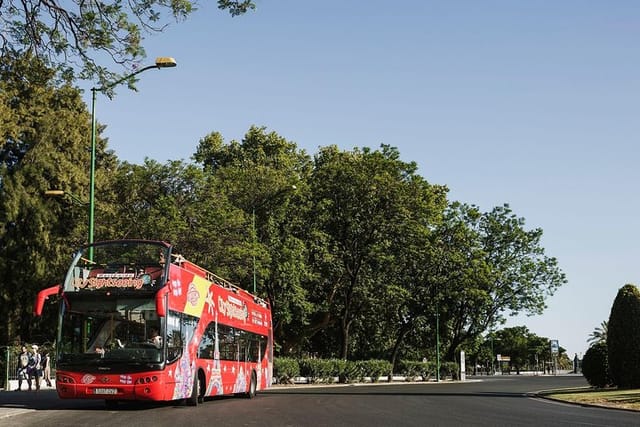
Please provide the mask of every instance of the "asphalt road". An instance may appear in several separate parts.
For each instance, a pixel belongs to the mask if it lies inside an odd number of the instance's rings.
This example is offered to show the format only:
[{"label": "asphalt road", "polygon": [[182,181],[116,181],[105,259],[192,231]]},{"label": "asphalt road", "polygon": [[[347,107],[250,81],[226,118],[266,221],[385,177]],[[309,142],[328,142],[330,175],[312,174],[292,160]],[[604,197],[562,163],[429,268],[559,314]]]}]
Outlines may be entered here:
[{"label": "asphalt road", "polygon": [[239,398],[223,398],[210,400],[196,407],[171,404],[154,405],[122,404],[115,410],[106,409],[103,401],[60,400],[54,391],[26,392],[0,392],[0,426],[174,426],[368,426],[427,426],[431,425],[526,426],[564,425],[615,426],[640,426],[640,413],[563,404],[536,397],[535,393],[542,390],[587,385],[581,376],[558,376],[524,377],[506,376],[473,378],[466,382],[458,382],[331,386],[300,386],[278,387],[259,394],[254,400]]}]

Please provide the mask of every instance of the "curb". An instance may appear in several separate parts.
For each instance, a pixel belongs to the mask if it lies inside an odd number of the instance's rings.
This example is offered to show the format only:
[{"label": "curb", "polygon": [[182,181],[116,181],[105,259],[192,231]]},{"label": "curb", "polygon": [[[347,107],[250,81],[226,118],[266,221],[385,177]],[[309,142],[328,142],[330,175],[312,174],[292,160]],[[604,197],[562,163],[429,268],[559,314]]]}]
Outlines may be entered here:
[{"label": "curb", "polygon": [[624,408],[620,407],[604,405],[600,405],[591,403],[577,402],[564,400],[557,398],[548,396],[548,394],[554,392],[562,391],[562,389],[558,390],[542,390],[538,392],[532,393],[530,396],[554,402],[583,407],[588,408],[595,408],[613,410],[617,410],[636,413],[640,413],[639,409]]}]

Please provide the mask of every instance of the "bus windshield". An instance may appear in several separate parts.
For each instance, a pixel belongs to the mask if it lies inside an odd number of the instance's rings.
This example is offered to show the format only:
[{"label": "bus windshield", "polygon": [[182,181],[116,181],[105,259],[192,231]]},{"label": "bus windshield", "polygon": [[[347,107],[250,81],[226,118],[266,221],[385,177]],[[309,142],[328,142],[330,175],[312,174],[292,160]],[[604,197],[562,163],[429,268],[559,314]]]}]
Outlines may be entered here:
[{"label": "bus windshield", "polygon": [[72,366],[76,367],[107,366],[125,363],[131,368],[137,364],[148,369],[150,364],[161,364],[164,360],[163,323],[156,313],[155,300],[149,297],[123,297],[115,295],[105,295],[98,300],[94,297],[88,298],[80,294],[72,294],[67,296],[60,334],[59,356],[58,363],[59,368]]},{"label": "bus windshield", "polygon": [[115,241],[101,243],[84,248],[77,253],[66,278],[64,288],[66,292],[117,289],[124,290],[153,290],[164,285],[167,270],[166,265],[170,256],[168,247],[160,242],[142,241]]}]

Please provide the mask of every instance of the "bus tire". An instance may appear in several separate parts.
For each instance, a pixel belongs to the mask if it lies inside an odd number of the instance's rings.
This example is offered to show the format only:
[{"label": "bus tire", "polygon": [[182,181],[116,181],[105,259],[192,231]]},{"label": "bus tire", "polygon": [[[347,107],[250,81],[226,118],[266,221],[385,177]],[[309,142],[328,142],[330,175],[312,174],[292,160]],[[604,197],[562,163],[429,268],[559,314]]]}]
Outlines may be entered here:
[{"label": "bus tire", "polygon": [[197,372],[193,380],[192,391],[190,397],[186,399],[187,406],[197,406],[200,401],[201,385],[200,375]]},{"label": "bus tire", "polygon": [[206,390],[206,381],[204,373],[201,371],[199,371],[198,376],[198,380],[199,384],[198,389],[198,403],[203,403],[204,401],[205,394]]},{"label": "bus tire", "polygon": [[256,396],[257,384],[256,374],[253,370],[251,377],[248,393],[247,391],[244,396],[250,399],[254,398]]}]

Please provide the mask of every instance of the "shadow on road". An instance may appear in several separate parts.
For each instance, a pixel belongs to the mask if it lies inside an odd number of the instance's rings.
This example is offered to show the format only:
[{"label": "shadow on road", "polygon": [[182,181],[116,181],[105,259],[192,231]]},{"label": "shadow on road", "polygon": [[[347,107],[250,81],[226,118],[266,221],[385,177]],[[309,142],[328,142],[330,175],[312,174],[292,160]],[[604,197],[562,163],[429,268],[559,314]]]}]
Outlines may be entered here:
[{"label": "shadow on road", "polygon": [[477,397],[503,397],[518,398],[535,396],[537,393],[509,392],[422,392],[400,391],[396,390],[390,391],[376,391],[369,389],[364,390],[359,388],[345,388],[332,390],[324,389],[307,389],[285,390],[270,390],[263,393],[270,395],[274,394],[279,395],[293,394],[300,395],[366,395],[397,396],[443,396],[454,397],[452,396],[468,397],[472,396]]},{"label": "shadow on road", "polygon": [[[0,420],[7,412],[15,410],[66,410],[70,409],[75,410],[112,410],[115,408],[107,408],[103,399],[60,399],[55,390],[42,390],[38,392],[32,391],[31,392],[25,391],[18,392],[14,391],[0,391]],[[178,400],[177,401],[161,402],[119,401],[117,407],[117,411],[133,411],[148,410],[161,407],[186,407],[186,402]],[[233,399],[233,396],[206,397],[204,401]]]},{"label": "shadow on road", "polygon": [[[106,409],[104,400],[98,399],[76,399],[74,400],[60,399],[55,390],[42,390],[38,392],[32,391],[31,392],[25,391],[18,392],[14,391],[0,392],[0,418],[2,410],[12,408],[16,409],[49,410],[58,410],[73,409],[102,410]],[[139,410],[152,409],[162,405],[155,402],[123,402],[118,405],[118,410]]]}]

